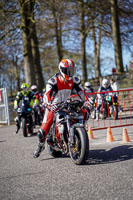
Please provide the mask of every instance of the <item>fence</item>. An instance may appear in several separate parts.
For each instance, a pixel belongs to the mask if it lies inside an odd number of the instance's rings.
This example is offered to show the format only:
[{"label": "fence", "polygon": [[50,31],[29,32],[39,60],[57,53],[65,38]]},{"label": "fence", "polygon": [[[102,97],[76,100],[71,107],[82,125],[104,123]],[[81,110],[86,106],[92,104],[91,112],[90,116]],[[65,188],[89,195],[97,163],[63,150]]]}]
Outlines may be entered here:
[{"label": "fence", "polygon": [[123,127],[128,126],[132,126],[133,124],[133,89],[126,89],[124,90],[113,91],[105,92],[89,93],[88,96],[92,99],[94,103],[94,107],[91,113],[91,116],[89,120],[88,121],[88,126],[92,126],[91,127],[93,131],[96,130],[107,129],[108,127],[113,128]]},{"label": "fence", "polygon": [[9,126],[10,124],[9,111],[8,100],[7,89],[5,88],[0,88],[0,123],[5,124],[6,122]]}]

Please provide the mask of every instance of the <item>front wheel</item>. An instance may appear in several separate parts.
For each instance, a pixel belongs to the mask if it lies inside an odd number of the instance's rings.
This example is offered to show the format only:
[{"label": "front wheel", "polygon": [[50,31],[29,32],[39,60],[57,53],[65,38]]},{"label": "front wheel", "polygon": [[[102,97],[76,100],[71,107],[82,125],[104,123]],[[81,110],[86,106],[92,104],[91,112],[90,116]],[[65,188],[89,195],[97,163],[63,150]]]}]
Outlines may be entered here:
[{"label": "front wheel", "polygon": [[75,144],[69,147],[70,156],[72,160],[75,164],[80,165],[85,164],[86,161],[88,157],[89,153],[89,141],[87,133],[85,129],[83,128],[75,128],[74,131],[74,136]]},{"label": "front wheel", "polygon": [[24,117],[22,120],[22,126],[23,136],[26,137],[27,137],[28,133],[28,129],[27,125],[26,120]]},{"label": "front wheel", "polygon": [[92,119],[96,119],[96,109],[94,109],[91,113],[91,117]]},{"label": "front wheel", "polygon": [[119,107],[115,106],[114,107],[113,115],[114,119],[118,119],[118,108]]}]

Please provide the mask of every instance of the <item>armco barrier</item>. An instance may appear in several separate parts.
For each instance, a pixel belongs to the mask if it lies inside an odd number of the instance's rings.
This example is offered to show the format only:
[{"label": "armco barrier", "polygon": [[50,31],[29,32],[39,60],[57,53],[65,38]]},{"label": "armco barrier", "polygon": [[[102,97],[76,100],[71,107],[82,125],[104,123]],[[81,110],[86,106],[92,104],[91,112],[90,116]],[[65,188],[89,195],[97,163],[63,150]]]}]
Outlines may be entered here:
[{"label": "armco barrier", "polygon": [[[113,128],[123,127],[128,126],[132,126],[133,124],[133,89],[127,89],[123,90],[114,91],[90,93],[87,94],[89,98],[91,98],[94,102],[94,108],[92,112],[91,113],[90,119],[88,121],[88,126],[91,126],[92,130],[95,131],[93,130],[107,129],[108,127]],[[101,97],[103,96],[107,96],[106,100],[103,98]],[[118,116],[117,114],[118,111]],[[117,98],[116,96],[117,94]],[[98,97],[99,95],[99,99]]]}]

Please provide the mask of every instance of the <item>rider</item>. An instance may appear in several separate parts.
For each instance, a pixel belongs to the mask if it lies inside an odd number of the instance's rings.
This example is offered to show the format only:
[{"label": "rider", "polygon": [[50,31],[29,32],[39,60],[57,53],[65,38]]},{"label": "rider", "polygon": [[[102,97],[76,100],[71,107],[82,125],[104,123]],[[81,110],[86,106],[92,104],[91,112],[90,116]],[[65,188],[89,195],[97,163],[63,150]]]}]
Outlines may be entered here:
[{"label": "rider", "polygon": [[[108,79],[104,78],[102,81],[102,85],[99,87],[98,92],[102,92],[113,91],[112,87],[111,87],[109,82]],[[97,107],[96,120],[98,120],[98,111],[100,108],[102,104],[101,98],[105,98],[103,97],[110,95],[109,93],[100,93],[102,94],[97,94]],[[112,96],[112,93],[111,94]]]},{"label": "rider", "polygon": [[34,106],[33,104],[34,111],[35,125],[41,125],[40,121],[39,117],[40,119],[41,112],[43,115],[44,111],[44,110],[42,106],[41,105],[42,101],[43,103],[43,98],[42,94],[38,92],[37,87],[36,85],[32,85],[31,88],[31,90],[34,96]]},{"label": "rider", "polygon": [[[102,81],[102,85],[99,87],[98,92],[103,92],[112,91],[113,90],[112,87],[111,87],[109,82],[107,78],[106,80],[105,77]],[[99,99],[100,98],[102,97],[100,96],[104,97],[102,96],[106,96],[109,94],[107,93],[102,93],[104,94],[99,94],[97,95]]]},{"label": "rider", "polygon": [[[19,105],[22,100],[26,97],[28,97],[30,102],[30,105],[32,108],[33,104],[33,94],[29,89],[29,85],[27,83],[23,83],[21,86],[21,91],[17,93],[17,95],[14,102],[14,109],[17,111],[20,106],[21,105]],[[20,128],[20,119],[18,115],[15,119],[16,125],[16,132],[15,130],[16,134],[17,134]]]},{"label": "rider", "polygon": [[39,93],[36,85],[32,85],[31,88],[31,90],[35,96],[35,97],[38,101],[39,103],[42,102],[43,97],[41,93]]},{"label": "rider", "polygon": [[[70,59],[63,59],[59,64],[58,69],[59,67],[59,72],[52,77],[52,78],[48,80],[48,84],[46,85],[45,100],[45,101],[47,105],[44,117],[43,122],[38,132],[38,138],[39,140],[37,148],[33,155],[35,158],[39,157],[41,152],[44,150],[45,146],[45,140],[48,133],[53,122],[54,112],[48,108],[53,105],[67,100],[71,96],[72,90],[76,90],[78,95],[82,98],[81,99],[85,101],[85,97],[87,100],[87,97],[84,92],[80,84],[80,81],[78,77],[74,76],[75,70],[75,66],[74,62]],[[84,111],[83,114],[85,120],[88,119],[88,115],[87,111]]]},{"label": "rider", "polygon": [[85,92],[88,93],[93,93],[94,91],[92,87],[90,82],[85,82],[84,89]]}]

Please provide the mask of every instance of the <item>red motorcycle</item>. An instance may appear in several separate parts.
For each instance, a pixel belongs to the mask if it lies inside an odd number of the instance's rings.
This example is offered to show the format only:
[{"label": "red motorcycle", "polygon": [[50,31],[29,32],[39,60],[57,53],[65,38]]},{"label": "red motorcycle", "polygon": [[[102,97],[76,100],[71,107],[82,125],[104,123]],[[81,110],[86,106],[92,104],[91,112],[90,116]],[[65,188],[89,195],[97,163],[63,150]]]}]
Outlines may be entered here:
[{"label": "red motorcycle", "polygon": [[54,157],[60,157],[62,154],[69,155],[73,162],[78,165],[83,164],[85,163],[88,157],[89,149],[89,143],[88,136],[87,132],[85,128],[85,123],[81,110],[83,107],[84,102],[78,100],[74,100],[74,101],[70,100],[70,102],[63,102],[59,104],[56,104],[56,108],[54,112],[55,112],[54,121],[52,126],[47,137],[47,142],[49,154]]}]

